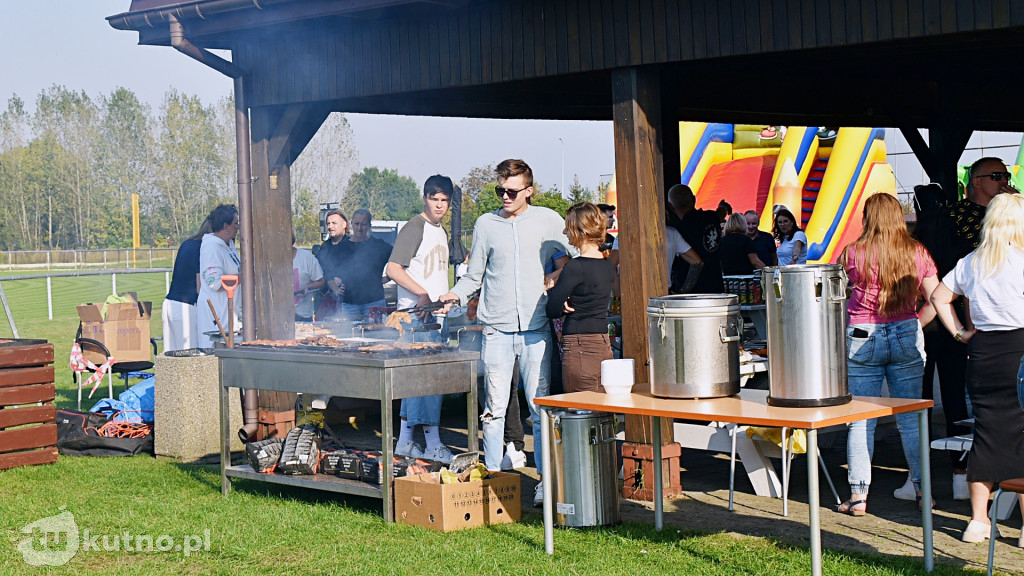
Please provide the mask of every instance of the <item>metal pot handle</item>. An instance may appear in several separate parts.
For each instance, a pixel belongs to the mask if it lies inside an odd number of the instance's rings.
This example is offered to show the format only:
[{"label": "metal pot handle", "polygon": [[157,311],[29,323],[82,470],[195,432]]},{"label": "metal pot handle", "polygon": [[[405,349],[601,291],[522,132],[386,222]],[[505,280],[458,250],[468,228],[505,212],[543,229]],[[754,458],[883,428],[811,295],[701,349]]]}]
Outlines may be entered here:
[{"label": "metal pot handle", "polygon": [[664,301],[660,305],[660,312],[658,320],[657,325],[660,331],[662,340],[664,340],[667,338],[667,334],[665,318],[666,318],[665,308]]},{"label": "metal pot handle", "polygon": [[740,335],[741,331],[738,330],[736,334],[731,336],[727,334],[728,326],[720,326],[720,338],[723,343],[736,342],[740,340]]},{"label": "metal pot handle", "polygon": [[839,276],[834,276],[829,278],[829,300],[834,302],[841,301],[845,301],[847,297],[848,276],[845,270],[841,268]]},{"label": "metal pot handle", "polygon": [[778,301],[782,301],[783,297],[782,276],[779,269],[777,267],[773,272],[772,284],[774,289],[775,297]]}]

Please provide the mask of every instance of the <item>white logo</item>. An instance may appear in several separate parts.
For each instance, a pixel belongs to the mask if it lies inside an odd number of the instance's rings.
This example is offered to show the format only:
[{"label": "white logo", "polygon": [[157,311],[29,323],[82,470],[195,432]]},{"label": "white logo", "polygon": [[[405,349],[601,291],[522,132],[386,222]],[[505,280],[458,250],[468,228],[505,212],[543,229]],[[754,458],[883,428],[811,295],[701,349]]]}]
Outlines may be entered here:
[{"label": "white logo", "polygon": [[61,506],[59,514],[37,520],[21,528],[21,533],[31,535],[22,540],[17,547],[26,563],[33,566],[62,566],[72,559],[77,553],[79,549],[79,530],[72,513],[65,511],[66,506]]},{"label": "white logo", "polygon": [[29,535],[18,543],[17,548],[22,554],[24,561],[31,566],[61,566],[67,563],[80,552],[99,551],[122,551],[131,553],[178,552],[189,558],[193,553],[211,550],[209,529],[204,530],[202,535],[186,535],[180,541],[167,534],[156,536],[144,534],[133,534],[128,531],[117,534],[91,534],[87,527],[81,533],[72,513],[65,510],[67,506],[61,506],[59,514],[34,521],[21,528],[21,533]]}]

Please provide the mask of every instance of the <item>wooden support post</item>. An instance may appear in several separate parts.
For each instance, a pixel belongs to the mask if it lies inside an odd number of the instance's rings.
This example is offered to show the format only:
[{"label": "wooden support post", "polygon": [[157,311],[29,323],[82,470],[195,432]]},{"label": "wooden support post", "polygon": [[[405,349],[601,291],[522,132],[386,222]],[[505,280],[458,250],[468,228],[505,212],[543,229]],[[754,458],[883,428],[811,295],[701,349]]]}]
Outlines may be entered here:
[{"label": "wooden support post", "polygon": [[[665,214],[663,163],[660,133],[661,127],[660,83],[657,71],[636,68],[613,71],[613,99],[615,160],[620,230],[620,268],[622,291],[623,357],[635,360],[635,390],[649,389],[649,369],[646,310],[648,298],[667,294],[668,289],[665,250],[664,218]],[[650,442],[651,420],[627,416],[627,441]],[[665,418],[662,436],[665,442],[673,442],[671,422]]]}]

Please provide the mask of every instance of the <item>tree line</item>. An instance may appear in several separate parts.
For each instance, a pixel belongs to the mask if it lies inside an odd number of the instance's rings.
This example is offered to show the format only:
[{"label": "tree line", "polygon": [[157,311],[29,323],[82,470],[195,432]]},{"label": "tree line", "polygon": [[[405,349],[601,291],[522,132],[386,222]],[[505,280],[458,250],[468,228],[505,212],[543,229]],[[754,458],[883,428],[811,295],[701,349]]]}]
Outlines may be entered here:
[{"label": "tree line", "polygon": [[[127,248],[132,246],[132,194],[139,194],[141,243],[145,246],[175,245],[196,231],[204,218],[219,203],[236,203],[234,109],[230,96],[206,105],[198,97],[169,90],[155,112],[129,89],[119,88],[95,98],[57,85],[40,92],[30,113],[19,96],[11,97],[0,116],[0,250]],[[407,220],[421,211],[420,184],[390,168],[360,167],[352,129],[343,114],[333,112],[291,168],[293,219],[298,243],[308,245],[318,240],[320,203],[339,202],[346,213],[368,207],[378,220]],[[477,167],[461,178],[451,175],[463,190],[463,227],[470,230],[478,215],[500,208],[492,166]],[[581,187],[576,177],[566,199],[555,186],[549,191],[537,183],[532,203],[554,209],[563,215],[573,202],[603,198],[604,192]]]}]

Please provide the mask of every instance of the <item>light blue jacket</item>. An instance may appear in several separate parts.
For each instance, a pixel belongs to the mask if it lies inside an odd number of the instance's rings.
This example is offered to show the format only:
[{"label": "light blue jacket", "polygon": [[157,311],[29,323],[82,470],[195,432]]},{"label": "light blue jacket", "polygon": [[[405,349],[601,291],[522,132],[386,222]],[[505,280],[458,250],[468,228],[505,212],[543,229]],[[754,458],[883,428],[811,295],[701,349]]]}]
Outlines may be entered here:
[{"label": "light blue jacket", "polygon": [[498,216],[498,211],[480,216],[476,221],[468,270],[451,290],[464,303],[473,292],[482,287],[478,313],[480,322],[503,332],[516,332],[546,328],[548,321],[545,311],[547,296],[543,284],[545,263],[558,251],[576,255],[578,251],[570,246],[564,232],[564,221],[555,211],[543,207],[531,206],[513,220]]}]

